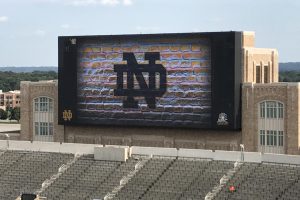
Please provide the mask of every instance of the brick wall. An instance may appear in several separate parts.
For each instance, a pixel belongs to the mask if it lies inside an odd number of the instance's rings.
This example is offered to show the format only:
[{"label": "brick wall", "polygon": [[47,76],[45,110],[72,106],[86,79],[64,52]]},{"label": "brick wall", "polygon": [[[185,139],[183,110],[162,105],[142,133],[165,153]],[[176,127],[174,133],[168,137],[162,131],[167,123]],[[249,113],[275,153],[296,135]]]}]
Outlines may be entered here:
[{"label": "brick wall", "polygon": [[[178,40],[174,41],[162,40],[131,41],[115,43],[101,41],[82,44],[79,49],[78,90],[78,105],[79,109],[78,116],[80,121],[85,122],[99,124],[125,124],[140,125],[173,126],[210,127],[211,93],[210,73],[211,69],[210,58],[210,45],[208,39],[199,39],[195,40]],[[156,109],[149,109],[144,97],[134,97],[138,102],[139,107],[135,109],[131,108],[123,108],[123,100],[127,97],[115,96],[113,92],[116,87],[117,74],[114,70],[114,64],[127,64],[123,59],[123,52],[133,52],[139,64],[148,64],[144,59],[144,52],[160,52],[160,61],[156,62],[163,65],[167,72],[167,92],[161,97],[156,97]],[[134,88],[139,89],[138,83],[135,79]],[[159,74],[155,80],[159,82]],[[126,87],[126,78],[124,78],[124,84]],[[147,75],[143,74],[147,82]]]}]

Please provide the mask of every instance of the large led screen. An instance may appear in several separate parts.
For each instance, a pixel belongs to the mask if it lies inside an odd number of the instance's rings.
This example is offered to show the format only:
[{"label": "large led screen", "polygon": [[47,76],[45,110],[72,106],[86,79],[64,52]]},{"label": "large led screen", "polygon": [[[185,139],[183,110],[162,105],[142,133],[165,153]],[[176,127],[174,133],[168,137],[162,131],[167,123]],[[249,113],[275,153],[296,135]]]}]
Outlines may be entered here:
[{"label": "large led screen", "polygon": [[241,118],[240,114],[241,64],[242,37],[240,32],[222,32],[220,33],[195,33],[132,35],[90,36],[67,36],[59,37],[58,43],[59,73],[58,97],[59,101],[58,110],[58,122],[63,125],[130,126],[143,126],[196,128],[209,129],[222,129],[239,130]]},{"label": "large led screen", "polygon": [[195,127],[210,127],[211,115],[211,86],[210,41],[204,37],[204,39],[148,40],[150,39],[136,40],[133,39],[119,42],[113,41],[100,41],[84,42],[79,45],[78,50],[77,91],[78,111],[77,118],[81,121],[97,124],[124,124],[139,125],[143,124],[161,126],[181,125]]}]

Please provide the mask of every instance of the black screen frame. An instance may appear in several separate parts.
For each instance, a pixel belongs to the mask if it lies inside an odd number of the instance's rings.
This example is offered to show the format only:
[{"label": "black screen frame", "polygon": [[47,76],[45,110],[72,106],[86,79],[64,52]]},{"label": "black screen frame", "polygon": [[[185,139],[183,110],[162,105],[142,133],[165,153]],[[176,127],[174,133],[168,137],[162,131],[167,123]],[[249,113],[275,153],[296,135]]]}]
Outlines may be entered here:
[{"label": "black screen frame", "polygon": [[[211,127],[207,129],[218,130],[241,130],[241,85],[242,67],[241,60],[242,38],[242,32],[215,32],[211,33],[183,33],[128,35],[114,35],[92,36],[62,36],[58,37],[58,112],[58,124],[63,125],[83,125],[85,126],[96,125],[85,122],[80,122],[77,118],[77,66],[78,54],[77,50],[79,42],[91,41],[95,40],[100,41],[112,40],[113,41],[125,41],[132,38],[141,39],[170,39],[187,38],[189,39],[206,38],[210,40],[211,48],[211,96],[212,103],[211,116]],[[226,113],[228,122],[228,125],[220,125],[217,123],[220,113]],[[63,117],[63,112],[72,111],[72,120],[65,120]],[[99,126],[108,125],[121,125],[112,123],[113,124],[99,124]],[[179,125],[175,127],[188,128],[192,128]],[[148,125],[153,127],[153,124]],[[139,126],[137,123],[135,126]]]}]

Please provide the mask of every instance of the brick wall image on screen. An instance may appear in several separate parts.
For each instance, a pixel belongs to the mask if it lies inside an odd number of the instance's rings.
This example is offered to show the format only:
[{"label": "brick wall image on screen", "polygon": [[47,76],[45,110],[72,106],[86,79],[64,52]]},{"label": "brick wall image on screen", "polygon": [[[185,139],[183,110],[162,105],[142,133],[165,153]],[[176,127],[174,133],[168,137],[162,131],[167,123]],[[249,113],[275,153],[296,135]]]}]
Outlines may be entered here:
[{"label": "brick wall image on screen", "polygon": [[[85,42],[79,45],[78,70],[78,112],[77,114],[79,121],[94,124],[169,126],[209,128],[211,119],[211,81],[210,44],[208,39],[148,40],[143,40],[135,41],[97,41]],[[136,107],[132,107],[124,105],[129,96],[116,95],[118,75],[114,66],[124,66],[125,68],[130,64],[124,58],[124,53],[133,53],[131,58],[135,58],[138,64],[142,64],[148,70],[149,59],[145,59],[145,53],[156,52],[151,54],[159,55],[155,62],[158,67],[162,65],[166,72],[166,78],[165,91],[159,96],[153,98],[155,106],[150,107],[142,93],[132,98],[138,103]],[[159,73],[155,73],[155,88],[150,89],[149,73],[143,72],[140,74],[131,74],[133,78],[133,85],[131,91],[141,91],[141,84],[138,79],[142,77],[145,81],[146,85],[145,93],[151,93],[164,85],[159,85],[163,75]],[[124,72],[122,77],[119,77],[123,83],[122,87],[125,89],[132,87],[127,84],[127,75],[130,76],[128,72]],[[136,65],[130,67],[135,70]]]}]

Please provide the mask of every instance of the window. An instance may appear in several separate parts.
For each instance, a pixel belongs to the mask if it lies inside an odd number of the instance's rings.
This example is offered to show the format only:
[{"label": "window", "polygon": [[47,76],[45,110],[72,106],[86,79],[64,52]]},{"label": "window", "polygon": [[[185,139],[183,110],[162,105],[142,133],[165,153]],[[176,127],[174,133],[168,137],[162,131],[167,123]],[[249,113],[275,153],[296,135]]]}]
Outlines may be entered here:
[{"label": "window", "polygon": [[35,111],[48,112],[52,112],[53,110],[53,104],[52,99],[45,97],[39,97],[34,100],[34,107]]},{"label": "window", "polygon": [[261,79],[261,75],[260,66],[256,66],[256,83],[260,83],[261,82],[260,79]]},{"label": "window", "polygon": [[283,118],[283,104],[282,103],[278,103],[278,118]]},{"label": "window", "polygon": [[277,131],[272,131],[272,133],[271,133],[273,137],[273,145],[276,146],[277,146],[277,139],[278,135],[277,137]]},{"label": "window", "polygon": [[51,135],[49,136],[53,135],[53,123],[51,122],[35,122],[35,135],[39,135],[46,136]]},{"label": "window", "polygon": [[266,103],[267,109],[266,107],[267,111],[267,118],[276,118],[277,116],[276,102],[272,101],[267,101]]},{"label": "window", "polygon": [[269,66],[264,66],[264,83],[269,83]]},{"label": "window", "polygon": [[260,145],[265,145],[265,130],[260,130]]},{"label": "window", "polygon": [[33,116],[33,124],[34,128],[33,130],[34,140],[47,141],[53,141],[54,128],[53,123],[53,118],[54,112],[53,101],[51,98],[45,97],[38,97],[33,100],[33,111],[34,115]]},{"label": "window", "polygon": [[[283,147],[283,131],[269,130],[260,130],[260,142],[259,140],[260,145],[275,146],[273,147],[279,146]],[[264,133],[266,132],[267,134]]]},{"label": "window", "polygon": [[282,103],[275,101],[267,101],[260,103],[260,118],[276,119],[277,118],[282,119],[284,114],[283,105]]},{"label": "window", "polygon": [[260,116],[261,118],[265,118],[265,103],[261,103],[260,106]]},{"label": "window", "polygon": [[278,101],[262,101],[258,106],[258,141],[259,150],[263,152],[274,153],[284,153],[284,147],[283,149],[284,143],[284,107],[283,103],[282,103]]},{"label": "window", "polygon": [[283,146],[283,131],[278,131],[278,146]]},{"label": "window", "polygon": [[267,145],[273,145],[273,134],[272,136],[273,131],[267,130]]}]

